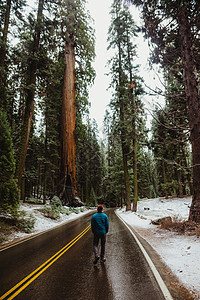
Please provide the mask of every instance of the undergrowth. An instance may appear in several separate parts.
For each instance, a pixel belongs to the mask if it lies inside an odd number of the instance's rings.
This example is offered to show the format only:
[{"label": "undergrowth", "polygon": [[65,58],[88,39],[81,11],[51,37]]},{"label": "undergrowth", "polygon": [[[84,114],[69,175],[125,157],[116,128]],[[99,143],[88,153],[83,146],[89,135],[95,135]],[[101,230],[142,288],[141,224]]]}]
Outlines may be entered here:
[{"label": "undergrowth", "polygon": [[178,232],[179,234],[183,234],[187,233],[188,234],[195,235],[198,237],[200,237],[200,225],[192,221],[186,221],[181,219],[177,216],[162,222],[162,224],[160,224],[160,228],[172,231]]},{"label": "undergrowth", "polygon": [[68,207],[62,206],[62,203],[59,197],[55,196],[51,199],[50,204],[50,206],[45,206],[42,208],[38,210],[43,213],[44,216],[48,218],[55,219],[55,220],[60,218],[60,214],[70,215],[71,213],[75,213],[77,214],[84,211],[84,208],[80,208]]},{"label": "undergrowth", "polygon": [[9,236],[13,233],[18,232],[16,231],[21,231],[26,233],[30,233],[34,229],[35,219],[32,215],[27,216],[25,211],[15,211],[11,214],[7,214],[5,213],[0,215],[0,244],[8,240]]}]

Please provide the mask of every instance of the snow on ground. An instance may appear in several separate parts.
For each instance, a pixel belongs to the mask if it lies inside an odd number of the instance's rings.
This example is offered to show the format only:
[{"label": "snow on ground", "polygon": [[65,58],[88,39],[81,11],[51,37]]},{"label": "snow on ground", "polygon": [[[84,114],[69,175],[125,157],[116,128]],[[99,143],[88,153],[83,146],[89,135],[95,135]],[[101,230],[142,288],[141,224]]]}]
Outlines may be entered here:
[{"label": "snow on ground", "polygon": [[138,202],[138,208],[136,213],[130,211],[126,212],[125,209],[118,209],[117,212],[124,221],[130,225],[150,244],[172,271],[176,275],[186,288],[194,290],[199,298],[200,300],[200,237],[195,236],[183,235],[166,230],[160,229],[158,226],[151,224],[151,221],[160,218],[168,216],[175,217],[186,220],[189,214],[189,208],[192,198],[188,197],[186,198],[180,198],[166,199],[160,198],[144,200]]},{"label": "snow on ground", "polygon": [[28,234],[23,232],[18,232],[11,234],[9,238],[10,239],[5,242],[11,242],[15,239],[27,237],[41,232],[55,227],[72,220],[80,217],[92,211],[91,210],[84,207],[82,207],[83,212],[80,211],[80,207],[79,209],[79,213],[78,214],[74,213],[74,212],[69,215],[64,214],[60,214],[60,219],[55,220],[50,218],[45,217],[39,210],[42,206],[41,205],[31,204],[21,204],[20,209],[21,211],[25,211],[26,215],[27,216],[28,216],[32,215],[35,219],[35,223],[33,232]]}]

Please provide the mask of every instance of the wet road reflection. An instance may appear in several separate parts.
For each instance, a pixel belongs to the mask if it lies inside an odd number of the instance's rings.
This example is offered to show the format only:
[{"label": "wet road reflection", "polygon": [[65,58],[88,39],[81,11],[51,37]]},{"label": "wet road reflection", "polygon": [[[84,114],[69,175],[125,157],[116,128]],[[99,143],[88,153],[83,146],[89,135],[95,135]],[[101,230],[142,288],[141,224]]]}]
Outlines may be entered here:
[{"label": "wet road reflection", "polygon": [[[99,262],[96,267],[93,264],[93,251],[92,246],[93,236],[91,230],[72,247],[49,268],[36,280],[29,285],[26,289],[17,296],[17,299],[46,300],[65,300],[110,300],[114,299],[125,300],[133,299],[142,300],[162,300],[163,297],[145,260],[132,236],[122,222],[118,219],[113,210],[106,211],[110,221],[110,229],[107,237],[106,250],[106,256],[107,260],[104,265]],[[75,221],[53,232],[17,246],[10,250],[0,254],[0,263],[4,276],[0,276],[0,284],[5,292],[22,279],[31,272],[40,264],[51,255],[60,249],[77,235],[90,224],[91,215]],[[20,262],[15,264],[19,256]]]}]

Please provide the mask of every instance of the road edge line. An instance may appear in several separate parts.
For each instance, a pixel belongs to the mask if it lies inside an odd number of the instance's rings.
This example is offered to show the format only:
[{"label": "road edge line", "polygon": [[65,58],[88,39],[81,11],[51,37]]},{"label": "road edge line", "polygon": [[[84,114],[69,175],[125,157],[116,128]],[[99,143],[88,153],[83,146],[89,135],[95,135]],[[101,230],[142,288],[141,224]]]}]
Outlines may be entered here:
[{"label": "road edge line", "polygon": [[116,211],[115,209],[115,213],[117,217],[121,220],[128,229],[136,241],[144,256],[149,265],[152,272],[163,294],[166,300],[173,300],[173,298],[170,293],[160,274],[159,273],[150,257],[142,245],[138,238],[128,225]]}]

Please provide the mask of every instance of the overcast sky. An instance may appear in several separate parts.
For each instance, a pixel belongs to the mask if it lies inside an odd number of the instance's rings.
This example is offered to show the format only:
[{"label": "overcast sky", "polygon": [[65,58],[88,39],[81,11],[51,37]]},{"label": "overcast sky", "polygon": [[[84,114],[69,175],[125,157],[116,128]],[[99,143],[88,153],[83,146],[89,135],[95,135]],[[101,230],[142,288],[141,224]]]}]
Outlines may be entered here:
[{"label": "overcast sky", "polygon": [[[107,49],[107,37],[108,29],[110,25],[110,18],[109,14],[111,5],[113,0],[88,0],[87,6],[91,16],[94,20],[94,24],[96,33],[96,57],[94,65],[96,72],[96,78],[94,84],[90,90],[91,114],[91,118],[95,118],[99,127],[100,136],[102,137],[102,129],[105,112],[111,98],[111,91],[107,90],[110,82],[110,78],[105,75],[108,71],[106,68],[106,64],[111,54]],[[156,74],[156,72],[150,71],[148,63],[149,51],[148,43],[141,35],[134,41],[137,45],[137,52],[138,56],[137,63],[141,65],[140,70],[140,76],[144,78],[146,84],[152,88],[155,88],[155,86],[162,87]],[[153,109],[153,105],[157,102],[161,102],[161,99],[154,97],[145,96],[143,99],[144,104],[148,110],[148,126],[150,126],[150,122],[151,118],[150,113]],[[132,6],[130,7],[133,18],[137,25],[141,23],[139,11]]]}]

